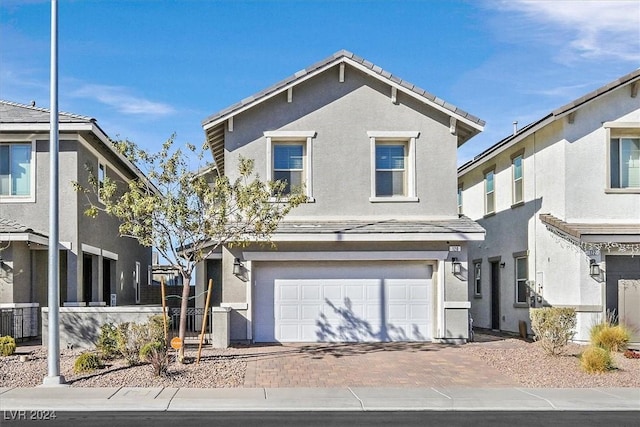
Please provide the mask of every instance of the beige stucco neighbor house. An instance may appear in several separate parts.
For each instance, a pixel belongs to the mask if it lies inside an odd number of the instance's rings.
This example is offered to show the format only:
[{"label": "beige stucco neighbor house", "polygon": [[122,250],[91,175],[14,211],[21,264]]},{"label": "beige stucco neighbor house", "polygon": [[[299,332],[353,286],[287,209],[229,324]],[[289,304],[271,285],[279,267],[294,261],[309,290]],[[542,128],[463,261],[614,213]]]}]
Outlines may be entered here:
[{"label": "beige stucco neighbor house", "polygon": [[[87,206],[85,194],[75,192],[71,181],[87,183],[88,173],[84,165],[89,165],[101,181],[105,176],[122,183],[143,177],[138,169],[114,149],[109,138],[93,118],[67,113],[59,113],[60,149],[59,157],[60,189],[59,217],[60,255],[60,305],[66,307],[138,304],[150,277],[151,249],[142,246],[134,239],[119,237],[117,220],[102,214],[95,220],[84,215]],[[4,248],[0,253],[0,307],[48,306],[47,286],[49,199],[49,111],[42,108],[0,100],[0,247]]]},{"label": "beige stucco neighbor house", "polygon": [[640,70],[636,70],[556,110],[499,142],[458,169],[459,210],[486,228],[486,240],[469,245],[469,286],[474,324],[481,327],[518,332],[520,321],[529,324],[529,307],[565,306],[577,309],[577,341],[587,341],[589,328],[608,312],[615,312],[624,323],[640,328],[640,186]]},{"label": "beige stucco neighbor house", "polygon": [[216,305],[231,310],[230,339],[260,342],[359,341],[430,341],[467,339],[469,302],[465,275],[468,246],[482,241],[485,231],[473,221],[458,215],[455,195],[457,148],[483,129],[483,121],[351,53],[342,51],[204,120],[203,127],[219,172],[235,178],[239,156],[256,159],[256,172],[267,180],[282,179],[292,184],[304,184],[308,201],[290,213],[272,238],[278,247],[254,245],[243,248],[223,248],[218,257],[200,265],[198,277],[219,276],[221,285],[215,293]]}]

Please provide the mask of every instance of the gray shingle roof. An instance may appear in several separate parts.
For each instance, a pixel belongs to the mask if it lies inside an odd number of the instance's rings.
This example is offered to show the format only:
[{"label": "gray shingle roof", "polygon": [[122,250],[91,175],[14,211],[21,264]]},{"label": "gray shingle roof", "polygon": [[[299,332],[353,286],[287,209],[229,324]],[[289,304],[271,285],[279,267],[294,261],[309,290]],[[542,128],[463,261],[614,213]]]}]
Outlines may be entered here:
[{"label": "gray shingle roof", "polygon": [[365,67],[382,78],[397,84],[408,90],[413,92],[429,101],[439,105],[457,115],[461,116],[478,125],[484,126],[485,122],[477,117],[460,109],[455,106],[400,78],[386,71],[380,67],[346,50],[341,50],[333,55],[318,62],[251,96],[206,118],[201,124],[205,126],[224,117],[232,115],[238,110],[248,105],[259,101],[263,98],[269,95],[282,90],[287,86],[332,63],[338,64],[344,57]]},{"label": "gray shingle roof", "polygon": [[3,218],[0,217],[0,233],[7,233],[11,234],[16,233],[26,233],[35,234],[40,236],[47,237],[45,234],[35,231],[15,221]]},{"label": "gray shingle roof", "polygon": [[447,220],[399,220],[395,219],[381,220],[324,221],[284,221],[279,224],[276,234],[393,234],[420,234],[443,233],[484,233],[484,229],[480,225],[466,217],[462,216],[460,218]]},{"label": "gray shingle roof", "polygon": [[[27,105],[17,103],[4,100],[0,100],[0,123],[49,123],[50,113],[48,109]],[[95,118],[64,112],[59,112],[59,122],[64,123],[90,123],[95,122]]]}]

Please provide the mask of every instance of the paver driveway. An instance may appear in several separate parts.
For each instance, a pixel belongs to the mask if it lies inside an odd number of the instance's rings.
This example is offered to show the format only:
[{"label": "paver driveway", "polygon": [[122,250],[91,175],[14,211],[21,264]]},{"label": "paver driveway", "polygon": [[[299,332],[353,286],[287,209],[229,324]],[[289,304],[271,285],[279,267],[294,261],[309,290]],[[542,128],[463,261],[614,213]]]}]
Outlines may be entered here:
[{"label": "paver driveway", "polygon": [[343,387],[347,386],[378,387],[499,387],[518,386],[518,384],[486,364],[480,359],[451,345],[427,343],[368,343],[364,344],[305,344],[255,345],[234,349],[247,363],[244,387]]}]

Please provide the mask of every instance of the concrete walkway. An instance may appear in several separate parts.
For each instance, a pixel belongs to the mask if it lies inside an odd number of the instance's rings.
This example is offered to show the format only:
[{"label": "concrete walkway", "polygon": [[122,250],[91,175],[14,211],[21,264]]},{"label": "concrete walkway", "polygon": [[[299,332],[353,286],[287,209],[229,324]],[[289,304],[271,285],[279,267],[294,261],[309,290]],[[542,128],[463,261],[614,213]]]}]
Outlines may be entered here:
[{"label": "concrete walkway", "polygon": [[0,411],[40,410],[51,411],[255,411],[441,411],[640,411],[640,389],[636,388],[547,389],[533,388],[381,388],[359,387],[324,388],[244,388],[222,389],[156,388],[79,388],[60,386],[33,388],[0,388]]}]

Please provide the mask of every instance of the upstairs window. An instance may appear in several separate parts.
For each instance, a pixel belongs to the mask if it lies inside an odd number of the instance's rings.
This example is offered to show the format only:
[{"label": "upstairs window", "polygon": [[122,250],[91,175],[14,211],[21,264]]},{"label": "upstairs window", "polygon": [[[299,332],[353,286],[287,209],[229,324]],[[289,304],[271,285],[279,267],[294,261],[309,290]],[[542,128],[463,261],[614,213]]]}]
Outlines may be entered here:
[{"label": "upstairs window", "polygon": [[495,177],[494,174],[494,170],[490,170],[485,173],[485,178],[484,182],[485,186],[485,215],[495,213],[495,186],[494,181]]},{"label": "upstairs window", "polygon": [[291,188],[300,188],[304,183],[304,147],[302,144],[292,143],[280,144],[276,143],[273,147],[273,180],[281,181],[286,184],[284,191],[285,194],[291,194]]},{"label": "upstairs window", "polygon": [[316,135],[316,131],[268,131],[263,133],[266,139],[267,155],[267,181],[281,181],[285,183],[284,194],[291,194],[293,189],[303,187],[308,202],[313,202],[313,179],[312,167],[313,141]]},{"label": "upstairs window", "polygon": [[33,195],[34,174],[35,170],[33,166],[33,150],[32,143],[13,143],[9,144],[0,144],[0,196],[4,199],[14,198],[22,200]]},{"label": "upstairs window", "polygon": [[482,274],[481,267],[481,261],[478,261],[474,262],[474,295],[478,297],[482,295],[482,287],[481,278]]},{"label": "upstairs window", "polygon": [[524,201],[523,192],[523,155],[516,155],[512,160],[512,202],[514,205],[520,203]]},{"label": "upstairs window", "polygon": [[415,185],[416,178],[415,141],[420,133],[409,131],[369,131],[368,135],[371,143],[371,191],[370,202],[418,202]]},{"label": "upstairs window", "polygon": [[406,162],[406,148],[405,144],[388,143],[378,143],[375,148],[376,158],[376,197],[406,196],[407,179]]},{"label": "upstairs window", "polygon": [[106,166],[103,162],[99,161],[98,164],[98,177],[97,175],[98,183],[98,197],[100,201],[103,201],[103,193],[106,176]]},{"label": "upstairs window", "polygon": [[610,187],[621,189],[640,189],[640,138],[625,137],[611,138],[610,151]]},{"label": "upstairs window", "polygon": [[463,192],[462,187],[458,187],[457,194],[457,200],[458,214],[461,215],[463,214]]}]

